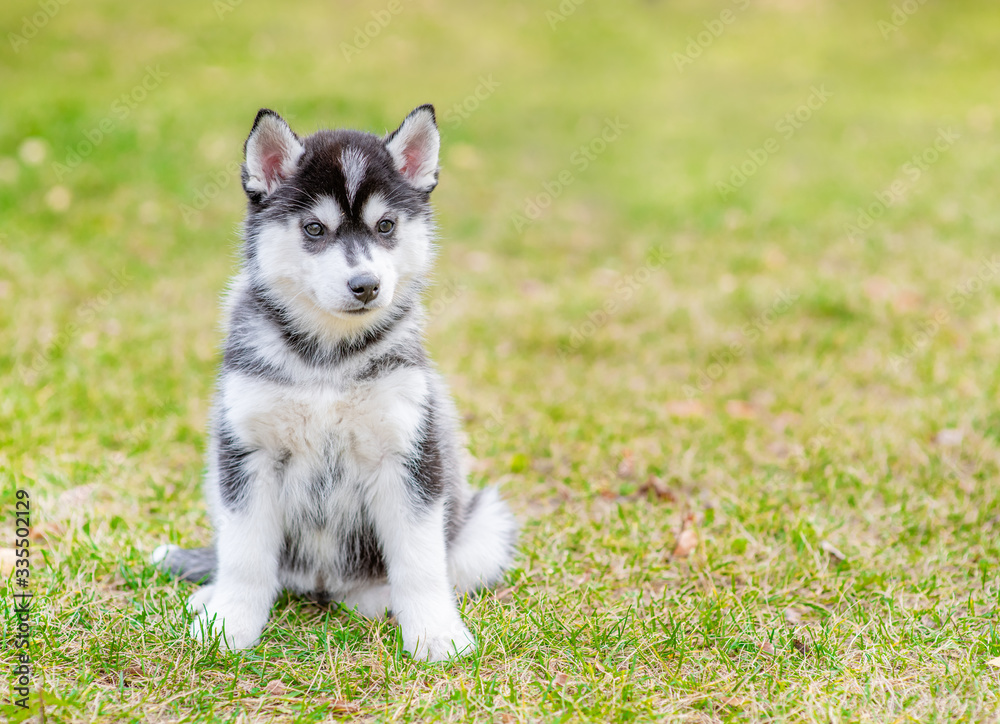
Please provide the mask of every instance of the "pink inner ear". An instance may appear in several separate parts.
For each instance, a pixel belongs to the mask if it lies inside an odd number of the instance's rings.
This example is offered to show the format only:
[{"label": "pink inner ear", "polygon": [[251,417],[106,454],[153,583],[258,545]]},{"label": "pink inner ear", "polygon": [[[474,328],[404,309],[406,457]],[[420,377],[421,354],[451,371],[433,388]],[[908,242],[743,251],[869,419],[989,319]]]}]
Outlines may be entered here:
[{"label": "pink inner ear", "polygon": [[277,185],[283,178],[282,174],[283,154],[278,150],[264,155],[261,159],[262,170],[264,174],[266,185],[271,188]]},{"label": "pink inner ear", "polygon": [[404,162],[399,172],[406,178],[413,180],[416,176],[422,164],[421,152],[419,148],[412,145],[403,151]]}]

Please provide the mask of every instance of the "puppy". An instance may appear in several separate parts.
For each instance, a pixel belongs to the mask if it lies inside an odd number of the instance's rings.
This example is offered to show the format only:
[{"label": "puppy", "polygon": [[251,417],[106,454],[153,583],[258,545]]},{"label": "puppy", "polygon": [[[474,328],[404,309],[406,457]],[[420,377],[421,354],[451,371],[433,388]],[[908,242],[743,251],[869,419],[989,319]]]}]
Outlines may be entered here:
[{"label": "puppy", "polygon": [[245,649],[257,643],[281,589],[342,604],[372,618],[394,613],[401,629],[404,649],[418,659],[434,661],[473,651],[476,643],[458,615],[456,595],[496,583],[512,563],[517,525],[495,488],[473,491],[465,481],[455,409],[423,346],[424,314],[421,301],[434,255],[434,228],[429,198],[438,181],[439,134],[432,105],[412,110],[397,129],[383,138],[352,130],[323,130],[301,139],[276,112],[261,109],[246,142],[242,181],[248,200],[241,267],[227,294],[228,329],[212,415],[205,489],[216,535],[213,546],[187,550],[167,544],[154,551],[153,563],[184,580],[209,582],[190,597],[189,606],[199,614],[191,632],[201,638],[219,634],[230,649]]}]

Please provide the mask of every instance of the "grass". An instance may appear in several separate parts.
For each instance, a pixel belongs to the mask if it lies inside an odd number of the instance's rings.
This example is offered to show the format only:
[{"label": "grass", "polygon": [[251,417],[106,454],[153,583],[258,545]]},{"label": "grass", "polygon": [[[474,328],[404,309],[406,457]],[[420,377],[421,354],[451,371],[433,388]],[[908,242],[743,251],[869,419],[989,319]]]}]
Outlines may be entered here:
[{"label": "grass", "polygon": [[[998,498],[1000,310],[996,39],[1000,14],[990,2],[928,3],[894,19],[892,3],[812,1],[535,4],[352,5],[179,2],[157,5],[104,1],[88,3],[5,3],[0,10],[0,88],[0,479],[5,507],[2,547],[14,547],[14,490],[32,495],[33,678],[28,711],[13,706],[12,673],[0,688],[8,721],[659,721],[998,722],[1000,502]],[[210,537],[199,488],[207,409],[218,359],[218,297],[232,271],[243,198],[233,165],[258,106],[275,107],[302,133],[326,126],[392,129],[413,106],[435,102],[443,130],[442,181],[434,195],[442,238],[428,343],[466,418],[475,485],[499,481],[523,524],[521,552],[504,586],[463,606],[481,649],[473,659],[441,665],[416,664],[403,655],[395,628],[283,596],[257,649],[235,656],[188,640],[182,602],[192,589],[155,573],[145,561],[160,541],[201,544]],[[13,582],[4,591],[2,668],[14,665]],[[942,130],[958,136],[930,154]]]}]

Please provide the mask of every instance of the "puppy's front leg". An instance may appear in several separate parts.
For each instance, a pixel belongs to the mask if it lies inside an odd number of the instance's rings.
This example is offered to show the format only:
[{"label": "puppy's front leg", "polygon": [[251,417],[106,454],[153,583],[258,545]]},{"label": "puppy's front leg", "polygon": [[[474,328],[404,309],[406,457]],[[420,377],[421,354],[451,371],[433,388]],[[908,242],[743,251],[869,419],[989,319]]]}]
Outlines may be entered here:
[{"label": "puppy's front leg", "polygon": [[383,474],[371,510],[382,544],[389,579],[391,607],[401,628],[404,649],[418,660],[439,661],[458,655],[473,653],[476,642],[459,617],[455,593],[448,578],[445,540],[444,501],[439,499],[430,503],[416,502],[410,488],[409,472],[401,465],[399,470]]},{"label": "puppy's front leg", "polygon": [[278,569],[283,520],[275,499],[274,463],[263,450],[241,455],[237,461],[226,459],[225,439],[220,446],[219,483],[221,506],[217,516],[217,536],[216,543],[218,566],[213,583],[192,595],[188,605],[200,616],[192,625],[192,633],[201,640],[212,634],[224,633],[224,642],[228,649],[237,650],[253,646],[259,639],[279,590]]}]

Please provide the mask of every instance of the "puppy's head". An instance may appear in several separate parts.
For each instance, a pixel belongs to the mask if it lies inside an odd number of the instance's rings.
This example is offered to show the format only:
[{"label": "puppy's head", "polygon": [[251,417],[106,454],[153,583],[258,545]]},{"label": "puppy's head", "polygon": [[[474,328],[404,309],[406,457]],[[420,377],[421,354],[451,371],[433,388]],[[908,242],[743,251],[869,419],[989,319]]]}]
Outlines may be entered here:
[{"label": "puppy's head", "polygon": [[339,334],[350,334],[377,324],[396,307],[413,302],[431,262],[433,228],[428,196],[438,182],[439,135],[432,106],[424,105],[411,112],[397,129],[383,138],[353,130],[321,131],[301,140],[278,114],[264,108],[258,113],[245,146],[246,161],[242,172],[243,186],[249,200],[246,233],[247,263],[254,282],[303,322]]}]

